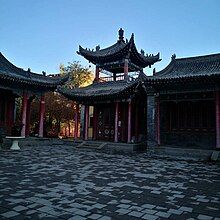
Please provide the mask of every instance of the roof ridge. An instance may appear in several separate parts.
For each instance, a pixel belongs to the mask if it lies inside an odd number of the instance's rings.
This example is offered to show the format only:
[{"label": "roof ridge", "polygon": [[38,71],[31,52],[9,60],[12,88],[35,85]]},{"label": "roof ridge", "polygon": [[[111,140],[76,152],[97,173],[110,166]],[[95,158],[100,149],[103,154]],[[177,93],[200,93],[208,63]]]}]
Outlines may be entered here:
[{"label": "roof ridge", "polygon": [[28,70],[25,70],[21,68],[16,66],[12,63],[0,52],[0,77],[4,79],[6,75],[8,78],[8,80],[11,80],[13,77],[18,79],[22,77],[23,81],[27,81],[28,82],[32,80],[35,83],[39,83],[40,81],[43,83],[48,83],[52,84],[61,83],[69,78],[69,76],[68,74],[63,76],[57,77],[53,77],[45,76],[41,74],[35,73]]},{"label": "roof ridge", "polygon": [[178,58],[171,58],[171,60],[169,64],[163,69],[155,73],[155,77],[158,76],[159,76],[167,72],[168,71],[172,71],[172,69],[176,66],[174,65],[181,64],[185,64],[189,63],[198,62],[210,61],[214,61],[219,60],[220,63],[220,53],[214,53],[216,54],[212,54],[197,56],[190,57]]},{"label": "roof ridge", "polygon": [[199,59],[214,58],[219,58],[220,60],[220,53],[213,53],[215,54],[201,55],[189,57],[177,58],[173,59],[177,61],[192,60]]},{"label": "roof ridge", "polygon": [[6,62],[6,64],[7,64],[14,68],[18,71],[24,71],[22,68],[18,67],[9,61],[3,54],[3,53],[0,52],[0,59],[4,61],[2,62]]}]

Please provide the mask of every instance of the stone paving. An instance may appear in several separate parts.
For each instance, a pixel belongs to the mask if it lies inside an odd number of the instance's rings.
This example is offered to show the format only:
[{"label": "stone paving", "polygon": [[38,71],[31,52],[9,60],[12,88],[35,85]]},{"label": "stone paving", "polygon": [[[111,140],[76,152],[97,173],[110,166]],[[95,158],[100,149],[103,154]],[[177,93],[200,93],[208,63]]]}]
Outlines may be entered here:
[{"label": "stone paving", "polygon": [[24,148],[20,151],[0,151],[0,219],[58,219],[81,220],[88,219],[97,220],[124,220],[122,219],[130,220],[141,219],[145,220],[168,219],[186,219],[190,220],[197,219],[203,220],[216,219],[220,219],[219,203],[220,191],[220,179],[219,181],[220,165],[194,161],[183,161],[166,158],[153,157],[146,153],[129,155],[109,154],[88,149],[84,150],[76,149],[70,146],[43,146],[41,147],[34,147]]}]

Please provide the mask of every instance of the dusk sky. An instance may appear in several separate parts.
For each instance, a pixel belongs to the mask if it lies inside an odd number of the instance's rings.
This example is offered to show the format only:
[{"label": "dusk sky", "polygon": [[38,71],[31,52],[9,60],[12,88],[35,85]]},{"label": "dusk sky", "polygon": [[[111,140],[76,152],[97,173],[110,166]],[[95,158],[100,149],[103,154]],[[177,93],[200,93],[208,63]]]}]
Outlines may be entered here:
[{"label": "dusk sky", "polygon": [[[214,0],[125,0],[43,0],[0,0],[0,50],[7,59],[17,66],[26,69],[30,67],[32,71],[40,73],[44,70],[48,73],[58,73],[60,63],[66,64],[74,60],[79,61],[86,66],[90,65],[84,58],[76,54],[79,45],[92,49],[99,44],[101,49],[111,45],[117,41],[118,37],[118,30],[122,27],[125,31],[125,37],[129,39],[134,32],[136,45],[139,51],[142,49],[147,53],[151,53],[155,54],[160,52],[162,61],[152,66],[159,70],[163,69],[170,61],[171,55],[175,53],[177,58],[203,55],[220,52],[220,0]],[[145,73],[151,73],[153,68],[146,68]]]}]

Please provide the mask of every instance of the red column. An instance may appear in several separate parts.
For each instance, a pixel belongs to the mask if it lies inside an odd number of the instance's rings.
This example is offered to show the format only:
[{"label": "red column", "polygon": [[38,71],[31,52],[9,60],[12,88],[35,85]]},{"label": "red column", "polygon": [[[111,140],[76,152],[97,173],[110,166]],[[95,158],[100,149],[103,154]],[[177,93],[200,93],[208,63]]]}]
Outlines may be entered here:
[{"label": "red column", "polygon": [[97,123],[98,111],[97,106],[94,106],[93,109],[93,139],[96,140],[97,138],[97,125],[98,127]]},{"label": "red column", "polygon": [[138,104],[140,103],[136,103],[135,119],[135,138],[137,142],[138,140],[139,130],[138,123],[139,125],[138,115],[139,111]]},{"label": "red column", "polygon": [[129,101],[128,104],[128,129],[127,134],[128,132],[127,140],[128,144],[131,140],[131,101]]},{"label": "red column", "polygon": [[157,136],[157,144],[160,145],[161,144],[160,135],[160,101],[159,96],[157,99],[156,112],[157,117],[156,122],[156,128],[157,134],[156,132]]},{"label": "red column", "polygon": [[39,135],[37,136],[42,137],[43,137],[44,130],[43,125],[44,127],[44,123],[45,107],[45,99],[44,95],[41,95],[40,106],[40,112],[39,127]]},{"label": "red column", "polygon": [[10,133],[10,131],[14,121],[14,114],[15,102],[15,98],[13,97],[9,97],[7,101],[6,119],[7,129],[7,133]]},{"label": "red column", "polygon": [[125,59],[124,68],[124,78],[126,79],[128,76],[128,59]]},{"label": "red column", "polygon": [[31,103],[30,99],[28,99],[27,104],[26,119],[26,125],[25,136],[29,136],[30,130],[30,111]]},{"label": "red column", "polygon": [[220,91],[216,91],[216,148],[220,148]]},{"label": "red column", "polygon": [[88,130],[89,116],[89,106],[87,105],[85,105],[85,124],[84,139],[87,140],[88,140]]},{"label": "red column", "polygon": [[27,106],[28,96],[26,92],[23,93],[22,106],[22,122],[23,126],[21,132],[21,136],[25,136],[26,126],[26,120],[27,110]]},{"label": "red column", "polygon": [[74,122],[75,120],[74,133],[74,138],[77,139],[78,137],[78,124],[79,126],[78,120],[79,116],[78,118],[79,110],[79,104],[76,104],[76,108]]},{"label": "red column", "polygon": [[115,127],[114,131],[115,129],[114,134],[114,142],[118,142],[118,115],[119,111],[118,113],[119,105],[119,104],[120,103],[116,102],[115,109]]},{"label": "red column", "polygon": [[99,74],[100,70],[98,66],[96,66],[96,68],[95,72],[96,70],[95,75],[95,81],[97,81],[98,83],[99,79]]}]

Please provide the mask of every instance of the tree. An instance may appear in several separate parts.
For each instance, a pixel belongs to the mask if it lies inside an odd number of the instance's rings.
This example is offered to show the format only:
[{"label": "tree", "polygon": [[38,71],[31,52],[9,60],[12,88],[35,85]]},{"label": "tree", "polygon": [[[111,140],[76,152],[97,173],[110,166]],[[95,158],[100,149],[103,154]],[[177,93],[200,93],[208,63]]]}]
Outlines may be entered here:
[{"label": "tree", "polygon": [[64,85],[70,88],[76,88],[85,86],[91,83],[94,77],[93,76],[92,72],[87,67],[83,67],[78,61],[73,61],[71,64],[69,61],[68,66],[65,67],[62,63],[60,66],[60,73],[63,74],[70,74],[70,78],[69,82]]},{"label": "tree", "polygon": [[[50,92],[45,94],[46,111],[45,124],[45,130],[47,136],[57,136],[60,132],[60,128],[65,125],[70,134],[70,129],[73,124],[74,115],[76,110],[76,106],[74,102],[65,98],[65,97],[60,94],[56,92]],[[60,66],[60,74],[70,74],[70,79],[64,86],[72,89],[85,86],[91,83],[93,78],[93,75],[89,68],[83,67],[79,62],[75,61],[65,66],[62,63]],[[35,113],[39,112],[39,103],[35,100],[32,105],[32,112]],[[39,123],[39,117],[36,117],[36,113],[34,118],[33,116],[30,124],[34,125]]]}]

